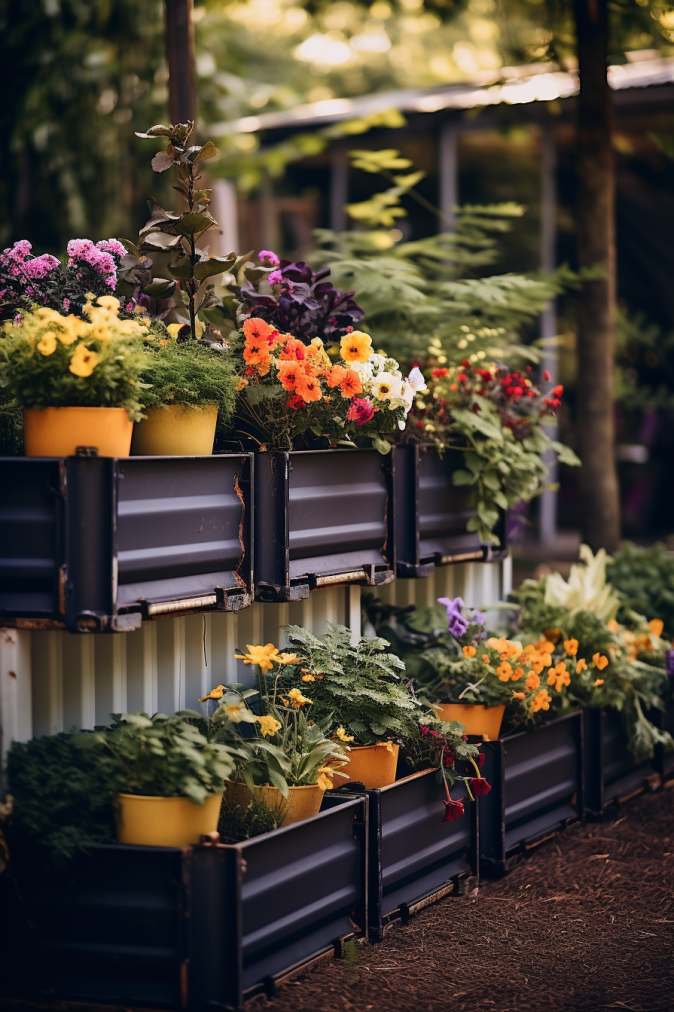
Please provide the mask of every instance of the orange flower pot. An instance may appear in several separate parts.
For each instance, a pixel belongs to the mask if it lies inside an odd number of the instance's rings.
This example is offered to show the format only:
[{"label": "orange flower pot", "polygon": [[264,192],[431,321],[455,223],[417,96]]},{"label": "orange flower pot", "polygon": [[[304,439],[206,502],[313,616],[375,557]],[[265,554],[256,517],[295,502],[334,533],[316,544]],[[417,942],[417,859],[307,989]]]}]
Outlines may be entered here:
[{"label": "orange flower pot", "polygon": [[350,781],[363,783],[368,790],[384,787],[395,782],[399,748],[397,744],[388,742],[370,745],[351,747],[348,764],[340,769],[341,773],[348,774],[349,781],[340,777],[334,778],[337,786]]},{"label": "orange flower pot", "polygon": [[[282,826],[302,821],[317,815],[320,810],[324,789],[319,784],[299,786],[289,786],[289,793],[287,801],[276,787],[266,785],[255,787],[255,795],[258,800],[263,800],[269,809],[282,817]],[[225,781],[225,802],[231,808],[234,802],[244,808],[248,805],[252,796],[246,784]]]},{"label": "orange flower pot", "polygon": [[485,741],[498,740],[506,704],[492,707],[487,707],[481,704],[440,704],[438,716],[445,721],[458,721],[464,725],[466,734],[481,735]]},{"label": "orange flower pot", "polygon": [[23,424],[25,455],[31,457],[61,457],[75,455],[78,446],[96,447],[100,456],[111,457],[129,457],[133,425],[125,408],[109,407],[48,407],[40,410],[23,408]]},{"label": "orange flower pot", "polygon": [[218,405],[186,405],[177,404],[164,407],[147,408],[147,418],[134,425],[132,451],[134,455],[187,456],[212,455],[218,412]]},{"label": "orange flower pot", "polygon": [[117,806],[117,837],[119,843],[148,846],[185,847],[199,842],[200,836],[217,830],[222,798],[221,793],[207,796],[203,805],[195,805],[186,797],[167,797],[132,795],[121,793],[116,796]]}]

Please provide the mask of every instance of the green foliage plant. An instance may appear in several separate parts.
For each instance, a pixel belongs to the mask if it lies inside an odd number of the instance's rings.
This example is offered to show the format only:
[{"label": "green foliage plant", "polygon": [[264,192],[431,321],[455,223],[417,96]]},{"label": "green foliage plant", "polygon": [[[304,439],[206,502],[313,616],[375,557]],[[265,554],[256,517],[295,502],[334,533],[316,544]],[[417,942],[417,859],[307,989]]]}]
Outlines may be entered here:
[{"label": "green foliage plant", "polygon": [[617,617],[622,621],[626,620],[628,611],[632,610],[648,617],[662,620],[665,632],[674,639],[674,553],[669,552],[662,543],[647,547],[641,547],[628,542],[608,562],[608,573],[614,589],[620,597],[620,609]]},{"label": "green foliage plant", "polygon": [[39,853],[41,861],[58,869],[96,845],[115,842],[116,838],[112,800],[114,789],[112,759],[103,745],[96,745],[85,752],[79,747],[73,734],[60,733],[33,739],[27,743],[13,742],[7,754],[7,782],[12,801],[12,810],[6,821],[6,834],[11,855],[22,853]]},{"label": "green foliage plant", "polygon": [[141,377],[144,384],[143,403],[146,408],[173,405],[193,405],[218,404],[220,421],[227,424],[234,410],[236,380],[231,359],[222,345],[185,341],[171,337],[167,330],[168,338],[159,334],[146,338],[147,363]]},{"label": "green foliage plant", "polygon": [[14,398],[19,407],[34,408],[79,406],[106,407],[126,407],[130,418],[137,420],[141,417],[143,390],[141,374],[147,360],[142,346],[146,328],[136,320],[118,318],[119,301],[113,296],[100,296],[96,304],[89,298],[81,318],[71,315],[65,316],[45,306],[26,314],[18,324],[5,323],[0,330],[0,383]]},{"label": "green foliage plant", "polygon": [[222,793],[224,781],[234,770],[235,754],[227,745],[210,740],[194,722],[202,716],[195,711],[184,710],[171,717],[158,713],[151,717],[146,714],[114,714],[111,726],[91,732],[81,732],[75,740],[84,749],[94,748],[99,756],[105,750],[106,764],[115,792],[162,797],[188,797],[193,804],[202,805],[208,795]]}]

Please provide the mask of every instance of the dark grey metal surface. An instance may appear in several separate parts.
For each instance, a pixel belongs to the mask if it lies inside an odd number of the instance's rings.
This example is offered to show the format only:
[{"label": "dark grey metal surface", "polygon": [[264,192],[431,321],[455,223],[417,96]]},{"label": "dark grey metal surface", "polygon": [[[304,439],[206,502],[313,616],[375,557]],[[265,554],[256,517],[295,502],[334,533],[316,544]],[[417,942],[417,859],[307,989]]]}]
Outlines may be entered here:
[{"label": "dark grey metal surface", "polygon": [[255,527],[256,563],[255,586],[257,600],[278,601],[303,599],[315,587],[349,582],[375,585],[390,582],[394,577],[393,499],[392,494],[393,454],[383,457],[375,450],[319,450],[272,454],[258,454],[256,458],[256,520]]},{"label": "dark grey metal surface", "polygon": [[120,630],[139,627],[143,617],[208,607],[235,611],[252,601],[252,454],[185,458],[124,458],[70,457],[62,459],[10,458],[0,459],[0,616],[63,622],[70,632]]},{"label": "dark grey metal surface", "polygon": [[484,743],[485,764],[482,772],[493,790],[479,799],[480,823],[480,869],[487,877],[505,874],[507,859],[551,832],[581,815],[583,791],[582,742],[582,714],[574,713],[548,721],[534,730],[507,735],[497,741]]},{"label": "dark grey metal surface", "polygon": [[611,803],[642,788],[656,770],[652,760],[637,762],[627,746],[627,737],[620,712],[612,709],[602,710],[584,710],[586,814],[599,815]]},{"label": "dark grey metal surface", "polygon": [[[466,814],[453,822],[443,823],[445,792],[437,780],[437,771],[429,770],[404,778],[381,790],[368,791],[370,811],[369,846],[370,861],[368,933],[372,942],[382,938],[384,926],[406,909],[444,887],[459,876],[476,873],[477,815],[475,806],[466,801]],[[455,800],[466,799],[465,789],[458,782],[450,793]]]},{"label": "dark grey metal surface", "polygon": [[0,614],[7,616],[27,616],[51,619],[58,617],[58,584],[64,549],[61,508],[59,461],[48,458],[5,458],[0,461]]}]

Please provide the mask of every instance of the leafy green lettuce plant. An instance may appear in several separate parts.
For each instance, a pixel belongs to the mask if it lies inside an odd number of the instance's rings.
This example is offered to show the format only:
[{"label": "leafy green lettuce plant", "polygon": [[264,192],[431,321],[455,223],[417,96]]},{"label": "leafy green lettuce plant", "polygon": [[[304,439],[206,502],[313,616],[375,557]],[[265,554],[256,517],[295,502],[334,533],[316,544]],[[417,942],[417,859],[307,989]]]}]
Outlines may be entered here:
[{"label": "leafy green lettuce plant", "polygon": [[621,601],[618,618],[624,622],[630,609],[650,618],[658,618],[662,620],[665,632],[674,638],[674,553],[668,551],[662,542],[649,547],[641,547],[628,542],[611,559],[607,559],[608,572],[611,582]]}]

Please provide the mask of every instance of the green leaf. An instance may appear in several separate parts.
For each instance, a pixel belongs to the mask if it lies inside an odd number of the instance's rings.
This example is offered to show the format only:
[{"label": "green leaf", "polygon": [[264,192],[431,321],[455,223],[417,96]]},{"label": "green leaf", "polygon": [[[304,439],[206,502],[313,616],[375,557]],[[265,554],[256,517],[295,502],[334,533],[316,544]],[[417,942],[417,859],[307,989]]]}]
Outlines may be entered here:
[{"label": "green leaf", "polygon": [[215,219],[207,212],[185,212],[174,225],[175,231],[181,234],[192,236],[206,230],[215,224]]},{"label": "green leaf", "polygon": [[223,257],[213,257],[206,260],[199,261],[194,268],[194,275],[199,281],[216,275],[222,273],[230,268],[236,259],[236,254],[232,253]]},{"label": "green leaf", "polygon": [[184,255],[168,267],[169,271],[175,278],[183,280],[191,277],[191,261],[190,256]]},{"label": "green leaf", "polygon": [[194,162],[214,157],[217,153],[217,149],[210,139],[206,144],[202,146],[193,159]]},{"label": "green leaf", "polygon": [[492,471],[485,471],[481,477],[483,484],[492,491],[499,491],[501,488],[501,481],[496,473]]},{"label": "green leaf", "polygon": [[389,453],[391,449],[391,445],[387,440],[382,439],[378,436],[372,436],[372,445],[380,454],[385,455]]},{"label": "green leaf", "polygon": [[175,293],[176,287],[176,281],[159,278],[155,278],[150,284],[143,288],[143,294],[159,299],[166,299],[170,297]]},{"label": "green leaf", "polygon": [[152,139],[161,136],[168,137],[172,137],[172,128],[159,124],[148,129],[145,133],[136,131],[135,135],[140,138],[145,139]]},{"label": "green leaf", "polygon": [[465,470],[459,469],[453,473],[452,478],[453,484],[457,486],[462,486],[473,484],[475,480],[475,475]]},{"label": "green leaf", "polygon": [[256,386],[249,385],[244,388],[244,394],[249,402],[254,405],[258,404],[262,401],[280,397],[284,393],[283,388],[279,385],[268,385],[261,383]]}]

